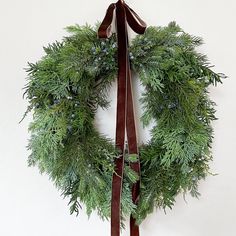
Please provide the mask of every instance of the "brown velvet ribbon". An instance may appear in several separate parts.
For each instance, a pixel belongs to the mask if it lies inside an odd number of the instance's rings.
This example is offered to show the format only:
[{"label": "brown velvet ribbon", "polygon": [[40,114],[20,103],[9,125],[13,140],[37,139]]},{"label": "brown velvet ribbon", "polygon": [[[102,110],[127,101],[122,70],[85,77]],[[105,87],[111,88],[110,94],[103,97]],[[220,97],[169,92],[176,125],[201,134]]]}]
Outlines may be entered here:
[{"label": "brown velvet ribbon", "polygon": [[[132,91],[131,80],[131,73],[128,49],[128,43],[127,22],[132,30],[138,34],[142,34],[145,32],[146,26],[145,22],[141,20],[139,16],[123,1],[119,0],[119,1],[110,5],[107,10],[105,17],[98,30],[98,34],[99,38],[107,38],[113,35],[111,31],[114,11],[116,12],[116,31],[118,43],[118,78],[117,103],[116,126],[116,138],[115,143],[117,148],[120,152],[119,156],[115,159],[115,173],[113,174],[112,185],[111,214],[111,236],[120,236],[121,203],[122,186],[124,166],[125,142],[125,131],[127,135],[128,147],[128,153],[138,155],[138,150],[136,132],[134,115]],[[137,205],[140,189],[140,178],[132,187],[132,201]],[[130,215],[130,236],[139,236],[139,228],[135,223],[135,219]],[[138,158],[136,162],[131,162],[130,167],[140,176],[140,163]]]}]

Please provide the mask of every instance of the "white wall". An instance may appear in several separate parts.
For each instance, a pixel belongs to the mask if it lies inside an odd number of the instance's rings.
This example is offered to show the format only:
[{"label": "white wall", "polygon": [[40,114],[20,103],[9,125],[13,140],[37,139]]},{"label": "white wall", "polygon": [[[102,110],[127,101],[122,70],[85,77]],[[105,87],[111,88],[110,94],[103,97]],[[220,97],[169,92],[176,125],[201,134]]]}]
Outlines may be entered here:
[{"label": "white wall", "polygon": [[[27,159],[28,153],[26,149],[28,135],[27,128],[30,116],[20,126],[18,123],[27,106],[27,102],[22,99],[22,88],[26,82],[23,68],[28,60],[34,62],[43,55],[42,46],[64,36],[64,26],[76,23],[83,24],[88,23],[93,24],[98,20],[102,20],[110,0],[88,0],[84,1],[80,0],[0,0],[0,71],[1,75],[0,84],[0,222],[0,236],[62,236],[89,235],[108,236],[110,231],[109,222],[102,222],[94,213],[89,221],[83,211],[78,218],[70,216],[66,201],[62,199],[47,176],[41,176],[36,169],[27,167]],[[211,62],[216,65],[215,70],[219,72],[225,72],[230,78],[226,80],[224,84],[211,89],[211,97],[218,104],[217,111],[218,121],[214,122],[215,136],[213,148],[214,160],[211,170],[220,174],[215,177],[210,177],[199,186],[202,194],[200,200],[187,197],[188,205],[180,196],[174,208],[165,215],[162,211],[158,211],[147,218],[141,226],[141,236],[236,236],[236,190],[235,186],[236,178],[235,170],[236,162],[235,156],[236,126],[236,107],[234,101],[236,97],[236,74],[235,70],[236,38],[235,17],[236,5],[235,0],[127,0],[128,4],[136,10],[149,25],[166,25],[169,21],[176,20],[187,32],[201,36],[205,39],[205,44],[200,50],[207,54]],[[108,113],[107,118],[114,127],[114,114]],[[121,235],[129,235],[128,230]],[[108,121],[101,120],[101,125]],[[114,105],[111,110],[115,111]]]}]

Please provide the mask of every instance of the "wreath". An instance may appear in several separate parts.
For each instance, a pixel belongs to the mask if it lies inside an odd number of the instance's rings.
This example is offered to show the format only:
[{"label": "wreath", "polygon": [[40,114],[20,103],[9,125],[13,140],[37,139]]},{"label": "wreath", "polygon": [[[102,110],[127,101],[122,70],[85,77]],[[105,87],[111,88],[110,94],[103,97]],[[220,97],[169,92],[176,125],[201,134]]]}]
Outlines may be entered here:
[{"label": "wreath", "polygon": [[[33,120],[28,128],[31,133],[28,147],[31,153],[28,159],[29,166],[38,166],[40,171],[47,174],[61,192],[64,197],[69,197],[70,212],[79,214],[81,203],[85,204],[88,216],[95,210],[104,219],[110,218],[111,187],[114,170],[114,160],[117,156],[117,151],[114,145],[114,141],[98,131],[94,124],[95,115],[98,108],[107,109],[109,105],[108,91],[117,74],[117,41],[114,35],[110,38],[102,41],[97,38],[97,27],[75,25],[67,27],[68,35],[60,42],[56,42],[44,47],[45,55],[35,63],[27,63],[28,82],[25,88],[25,94],[29,102],[26,114],[32,110]],[[196,47],[202,44],[202,39],[185,33],[175,22],[171,22],[167,27],[148,27],[144,35],[138,35],[132,40],[129,52],[129,56],[132,70],[137,75],[145,89],[140,100],[143,110],[141,121],[145,127],[154,121],[149,141],[139,147],[141,167],[141,185],[139,202],[137,206],[132,202],[131,193],[131,186],[137,181],[138,176],[130,167],[130,163],[136,160],[137,156],[125,154],[124,180],[122,194],[122,218],[132,214],[139,224],[156,208],[172,208],[177,194],[190,192],[193,197],[199,197],[198,187],[199,181],[205,178],[209,173],[209,163],[212,159],[210,150],[213,136],[211,121],[216,119],[215,115],[214,102],[210,100],[207,88],[220,82],[225,75],[213,72],[206,56],[196,51]]]}]

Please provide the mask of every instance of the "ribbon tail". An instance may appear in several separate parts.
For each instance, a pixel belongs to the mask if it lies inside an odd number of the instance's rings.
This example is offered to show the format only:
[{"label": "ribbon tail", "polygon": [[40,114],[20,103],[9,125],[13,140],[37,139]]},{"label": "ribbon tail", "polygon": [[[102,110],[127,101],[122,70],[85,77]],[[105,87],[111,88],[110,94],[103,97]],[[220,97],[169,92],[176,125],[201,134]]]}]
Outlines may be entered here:
[{"label": "ribbon tail", "polygon": [[123,176],[124,166],[124,155],[125,133],[126,123],[127,89],[127,59],[128,61],[127,52],[127,36],[126,19],[124,5],[120,2],[116,2],[116,17],[117,30],[118,50],[118,80],[117,78],[118,86],[117,99],[116,138],[116,146],[121,153],[121,154],[115,161],[115,171],[119,175],[113,174],[112,187],[111,214],[111,236],[120,236],[121,207],[122,189]]},{"label": "ribbon tail", "polygon": [[[127,69],[127,114],[126,125],[128,144],[129,150],[129,154],[136,154],[137,158],[136,162],[131,162],[130,165],[131,169],[137,173],[139,177],[139,180],[135,183],[133,184],[132,189],[132,200],[134,204],[137,204],[138,202],[140,190],[140,177],[141,179],[140,166],[139,154],[138,150],[137,139],[135,123],[134,108],[133,104],[132,87],[132,83],[131,85],[132,78],[131,73],[130,64],[128,64]],[[136,221],[131,214],[130,219],[130,236],[139,236],[139,227],[140,226],[136,225]]]},{"label": "ribbon tail", "polygon": [[[127,91],[128,89],[127,96],[127,136],[128,140],[129,152],[131,154],[137,154],[138,158],[136,162],[130,164],[131,169],[135,171],[138,175],[139,176],[139,180],[135,183],[133,184],[132,189],[132,199],[133,203],[137,205],[139,200],[141,175],[139,155],[138,150],[136,132],[134,114],[133,104],[132,91],[131,78],[132,80],[130,65],[128,61],[128,67],[127,65],[128,70],[127,77]],[[145,32],[146,28],[146,24],[129,6],[125,4],[125,10],[128,24],[132,29],[135,32],[139,34],[143,34]],[[136,221],[132,215],[130,217],[130,236],[138,236],[140,235],[139,231],[139,227],[136,223]]]}]

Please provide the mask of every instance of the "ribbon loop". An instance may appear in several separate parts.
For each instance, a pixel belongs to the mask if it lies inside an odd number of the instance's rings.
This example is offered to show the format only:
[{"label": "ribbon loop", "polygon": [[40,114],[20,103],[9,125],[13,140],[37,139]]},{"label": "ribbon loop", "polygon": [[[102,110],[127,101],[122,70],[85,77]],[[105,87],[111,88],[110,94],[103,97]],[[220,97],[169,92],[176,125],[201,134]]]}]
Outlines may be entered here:
[{"label": "ribbon loop", "polygon": [[112,30],[111,32],[113,17],[114,11],[116,7],[116,6],[113,2],[108,8],[105,16],[104,19],[101,24],[98,30],[98,37],[101,38],[109,38],[112,34]]},{"label": "ribbon loop", "polygon": [[127,19],[127,21],[129,25],[135,33],[142,34],[145,32],[147,26],[145,22],[130,8],[127,4],[125,4],[125,8]]}]

